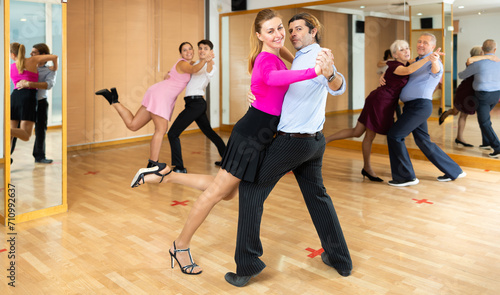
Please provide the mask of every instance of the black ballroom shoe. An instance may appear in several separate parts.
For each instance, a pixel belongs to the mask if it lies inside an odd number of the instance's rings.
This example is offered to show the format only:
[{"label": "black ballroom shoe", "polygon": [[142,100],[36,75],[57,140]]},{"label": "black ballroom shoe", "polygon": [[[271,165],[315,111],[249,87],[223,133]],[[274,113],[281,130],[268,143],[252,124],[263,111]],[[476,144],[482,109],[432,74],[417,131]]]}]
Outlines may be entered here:
[{"label": "black ballroom shoe", "polygon": [[392,180],[388,181],[388,184],[392,186],[396,186],[401,187],[415,185],[419,183],[419,182],[418,178],[415,178],[411,180],[406,180],[400,181]]},{"label": "black ballroom shoe", "polygon": [[117,91],[115,87],[114,87],[110,89],[112,96],[111,95],[112,102],[109,104],[119,103],[118,99],[118,95]]},{"label": "black ballroom shoe", "polygon": [[441,114],[439,118],[439,125],[442,125],[446,118],[445,115],[447,112],[445,112]]},{"label": "black ballroom shoe", "polygon": [[[441,182],[444,182],[452,181],[456,180],[451,178],[451,177],[444,175],[442,176],[437,177],[437,180]],[[465,177],[466,176],[466,172],[462,171],[457,177],[456,179]]]},{"label": "black ballroom shoe", "polygon": [[496,151],[494,152],[489,154],[489,157],[494,158],[499,158],[500,156],[500,151]]},{"label": "black ballroom shoe", "polygon": [[174,167],[172,171],[176,172],[177,173],[187,173],[187,172],[186,168],[182,167]]},{"label": "black ballroom shoe", "polygon": [[489,150],[491,149],[490,145],[479,145],[479,147],[480,149]]},{"label": "black ballroom shoe", "polygon": [[48,159],[44,158],[42,159],[35,159],[35,163],[50,164],[54,161],[52,159]]},{"label": "black ballroom shoe", "polygon": [[473,147],[473,145],[471,144],[466,143],[461,141],[457,139],[455,139],[455,143],[458,145],[463,145],[465,147]]},{"label": "black ballroom shoe", "polygon": [[113,96],[111,92],[107,89],[102,89],[94,93],[97,95],[101,95],[107,100],[110,105],[113,103]]},{"label": "black ballroom shoe", "polygon": [[214,163],[215,165],[220,167],[222,164],[222,162],[221,161],[217,161]]},{"label": "black ballroom shoe", "polygon": [[383,182],[383,180],[381,178],[377,177],[375,177],[371,175],[363,169],[362,169],[361,173],[364,177],[368,177],[370,181],[379,182]]},{"label": "black ballroom shoe", "polygon": [[330,262],[328,258],[328,256],[326,252],[323,252],[321,255],[322,261],[327,265],[335,269],[341,276],[346,277],[350,275],[351,274],[351,270],[340,270],[335,268]]},{"label": "black ballroom shoe", "polygon": [[225,280],[232,285],[236,286],[237,287],[242,287],[246,285],[250,280],[252,278],[258,275],[261,271],[260,270],[257,274],[248,276],[240,276],[235,273],[231,272],[227,272],[225,276]]},{"label": "black ballroom shoe", "polygon": [[148,159],[148,161],[147,168],[158,167],[158,171],[160,171],[166,168],[166,163],[162,163]]}]

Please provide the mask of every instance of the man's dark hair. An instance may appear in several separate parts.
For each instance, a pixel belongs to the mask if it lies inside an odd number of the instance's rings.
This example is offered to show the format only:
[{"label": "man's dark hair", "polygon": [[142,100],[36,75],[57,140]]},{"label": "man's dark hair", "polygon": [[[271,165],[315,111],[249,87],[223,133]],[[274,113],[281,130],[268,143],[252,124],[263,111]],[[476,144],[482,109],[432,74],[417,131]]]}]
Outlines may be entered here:
[{"label": "man's dark hair", "polygon": [[318,19],[316,17],[309,13],[305,12],[294,15],[290,20],[289,19],[288,26],[292,22],[299,20],[304,20],[306,25],[309,29],[310,33],[312,29],[316,28],[317,32],[315,36],[316,43],[320,44],[321,40],[322,30],[322,26]]},{"label": "man's dark hair", "polygon": [[212,51],[213,49],[213,44],[210,40],[204,39],[200,41],[199,41],[197,45],[198,47],[202,44],[204,45],[208,45]]},{"label": "man's dark hair", "polygon": [[46,54],[50,54],[50,51],[48,46],[44,43],[40,43],[33,45],[33,48],[37,49],[41,55]]}]

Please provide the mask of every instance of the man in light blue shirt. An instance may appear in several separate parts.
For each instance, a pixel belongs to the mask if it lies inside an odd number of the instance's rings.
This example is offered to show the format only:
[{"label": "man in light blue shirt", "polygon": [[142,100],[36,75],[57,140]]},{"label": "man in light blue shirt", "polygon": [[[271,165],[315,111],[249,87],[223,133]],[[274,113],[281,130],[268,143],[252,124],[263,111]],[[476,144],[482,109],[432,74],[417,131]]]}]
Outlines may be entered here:
[{"label": "man in light blue shirt", "polygon": [[[477,118],[482,133],[483,141],[482,148],[491,146],[494,152],[489,154],[490,157],[496,158],[500,157],[500,142],[492,126],[490,115],[491,110],[496,106],[500,97],[500,62],[496,62],[488,59],[475,62],[471,64],[463,71],[458,74],[460,79],[465,79],[473,75],[474,75],[473,89],[475,90],[475,94],[478,99],[479,103],[477,110]],[[489,39],[485,41],[484,40],[482,48],[485,55],[494,55],[496,51],[496,41]]]},{"label": "man in light blue shirt", "polygon": [[[287,173],[293,171],[320,239],[324,252],[321,256],[324,263],[336,269],[341,276],[349,276],[352,268],[352,261],[333,204],[324,187],[321,169],[326,140],[321,132],[325,118],[325,108],[328,91],[333,95],[341,95],[345,90],[344,78],[333,66],[333,56],[329,53],[329,63],[322,75],[313,79],[291,84],[285,96],[277,136],[271,144],[261,165],[255,183],[241,181],[239,188],[239,210],[238,231],[235,258],[237,269],[236,273],[228,272],[225,278],[230,284],[241,287],[265,268],[265,263],[259,258],[263,253],[260,237],[260,227],[264,202],[279,179]],[[297,52],[291,69],[303,69],[313,67],[319,52],[323,49],[319,47],[321,25],[317,19],[308,13],[301,13],[294,16],[289,22],[290,39]]]},{"label": "man in light blue shirt", "polygon": [[428,132],[427,120],[430,116],[432,112],[432,94],[443,74],[443,66],[439,58],[439,54],[433,51],[436,45],[436,40],[435,36],[429,33],[424,33],[419,38],[417,42],[417,52],[418,56],[417,60],[430,55],[430,61],[419,69],[410,75],[408,82],[400,94],[400,98],[404,103],[403,113],[389,131],[387,135],[388,147],[391,167],[392,179],[388,184],[394,186],[406,186],[419,184],[419,180],[416,178],[408,151],[405,144],[405,138],[412,132],[415,142],[419,148],[430,161],[440,170],[445,174],[437,178],[438,181],[450,181],[465,176],[465,172],[445,153],[434,143],[430,139]]}]

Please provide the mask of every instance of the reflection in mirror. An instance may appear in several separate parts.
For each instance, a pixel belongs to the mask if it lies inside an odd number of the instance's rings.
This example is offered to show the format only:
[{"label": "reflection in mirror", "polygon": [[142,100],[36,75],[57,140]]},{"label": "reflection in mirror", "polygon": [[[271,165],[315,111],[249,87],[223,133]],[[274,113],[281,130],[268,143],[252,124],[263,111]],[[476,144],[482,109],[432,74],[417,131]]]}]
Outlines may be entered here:
[{"label": "reflection in mirror", "polygon": [[442,7],[442,3],[436,3],[432,4],[413,5],[411,12],[411,30],[430,29],[439,29],[443,28]]},{"label": "reflection in mirror", "polygon": [[[30,53],[37,54],[43,54],[43,50],[39,45],[34,49],[33,45],[43,43],[47,45],[51,54],[59,56],[58,69],[55,73],[55,79],[48,68],[52,63],[38,64],[39,82],[45,82],[37,91],[37,106],[38,124],[28,141],[17,140],[12,154],[13,162],[11,166],[11,183],[15,185],[18,198],[16,209],[16,214],[21,214],[51,207],[62,204],[62,134],[61,130],[62,114],[61,104],[62,96],[60,77],[62,46],[62,7],[59,1],[50,0],[40,1],[31,1],[10,0],[10,40],[24,45],[26,50],[25,58],[30,58]],[[47,122],[48,130],[44,130],[43,114],[47,114]],[[52,163],[44,163],[41,159],[52,159]],[[41,89],[53,85],[52,89],[47,91]],[[38,140],[36,151],[34,153],[34,144]],[[43,139],[45,135],[45,147],[43,147]],[[14,86],[11,81],[11,92]]]}]

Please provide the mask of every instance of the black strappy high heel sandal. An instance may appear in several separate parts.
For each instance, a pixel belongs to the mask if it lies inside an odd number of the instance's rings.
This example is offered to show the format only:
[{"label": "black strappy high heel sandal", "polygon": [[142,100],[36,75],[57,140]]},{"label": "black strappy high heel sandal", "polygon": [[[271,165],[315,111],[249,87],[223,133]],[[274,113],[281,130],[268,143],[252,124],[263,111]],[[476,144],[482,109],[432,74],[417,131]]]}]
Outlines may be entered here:
[{"label": "black strappy high heel sandal", "polygon": [[[190,248],[184,249],[176,249],[175,242],[174,240],[173,244],[174,248],[174,253],[172,253],[169,249],[169,253],[171,257],[171,268],[174,268],[175,263],[174,262],[174,258],[177,263],[178,263],[181,270],[184,274],[193,275],[197,275],[201,273],[202,273],[202,271],[196,272],[198,273],[193,273],[194,268],[198,266],[193,260],[190,252]],[[178,260],[176,256],[178,252],[188,252],[191,264],[189,265],[182,266]]]},{"label": "black strappy high heel sandal", "polygon": [[[159,176],[161,176],[161,180],[158,182],[161,183],[166,175],[167,176],[168,175],[173,171],[171,170],[165,174],[162,174],[159,172],[166,168],[167,165],[164,163],[160,163],[150,160],[149,159],[148,168],[142,168],[138,170],[131,183],[131,187],[134,188],[139,186],[140,185],[145,183],[145,181],[144,177],[149,174],[155,174]],[[142,179],[142,184],[141,182]]]}]

